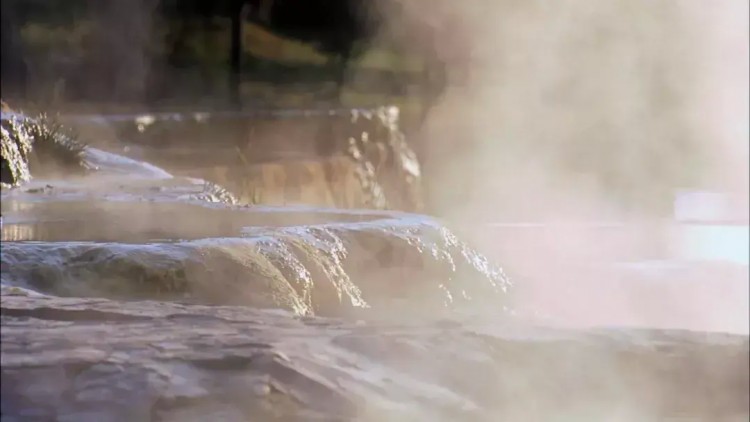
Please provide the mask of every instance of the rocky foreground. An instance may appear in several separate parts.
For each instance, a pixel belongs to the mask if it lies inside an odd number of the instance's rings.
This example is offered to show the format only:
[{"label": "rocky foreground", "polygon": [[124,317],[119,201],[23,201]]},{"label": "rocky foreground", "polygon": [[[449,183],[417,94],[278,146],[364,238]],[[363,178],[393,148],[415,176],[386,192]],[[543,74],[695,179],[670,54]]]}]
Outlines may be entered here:
[{"label": "rocky foreground", "polygon": [[118,302],[102,299],[59,298],[4,287],[2,298],[2,421],[110,421],[405,420],[660,420],[671,417],[695,420],[747,420],[749,403],[748,340],[746,336],[669,331],[635,330],[562,331],[510,325],[496,326],[445,321],[400,324],[349,322],[317,318],[296,318],[284,313],[237,307],[215,307],[158,302]]}]

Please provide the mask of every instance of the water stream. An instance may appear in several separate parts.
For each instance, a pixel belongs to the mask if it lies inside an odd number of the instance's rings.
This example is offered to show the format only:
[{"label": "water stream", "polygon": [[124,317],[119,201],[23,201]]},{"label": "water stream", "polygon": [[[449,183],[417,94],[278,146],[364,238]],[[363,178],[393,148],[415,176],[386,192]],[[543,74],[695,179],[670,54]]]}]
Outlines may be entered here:
[{"label": "water stream", "polygon": [[[520,324],[513,311],[513,283],[499,268],[433,217],[396,211],[248,205],[218,185],[195,178],[176,176],[154,165],[89,147],[81,157],[91,171],[84,175],[47,178],[18,173],[26,183],[2,190],[2,253],[0,261],[3,309],[3,415],[76,420],[469,420],[551,420],[643,420],[687,413],[703,418],[743,416],[746,400],[742,385],[747,375],[738,358],[748,351],[747,337],[673,332],[618,331],[558,332]],[[696,376],[709,368],[716,374],[709,388],[733,392],[714,400],[704,390],[679,382],[674,373]],[[657,353],[661,346],[673,351],[667,354]]]}]

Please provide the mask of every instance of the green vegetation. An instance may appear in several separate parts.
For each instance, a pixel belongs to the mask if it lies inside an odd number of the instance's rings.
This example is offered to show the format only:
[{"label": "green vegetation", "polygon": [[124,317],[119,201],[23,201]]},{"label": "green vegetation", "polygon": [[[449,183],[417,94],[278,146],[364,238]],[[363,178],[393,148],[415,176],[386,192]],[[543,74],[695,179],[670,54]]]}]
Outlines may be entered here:
[{"label": "green vegetation", "polygon": [[[221,102],[226,96],[228,69],[229,19],[215,17],[208,26],[192,21],[162,22],[154,28],[148,48],[143,51],[151,77],[158,81],[150,88],[152,103],[163,104],[178,103],[190,100]],[[283,37],[252,23],[246,23],[244,31],[241,84],[240,89],[244,103],[286,107],[297,107],[317,103],[335,88],[335,57],[319,50],[312,44]],[[41,22],[28,22],[20,29],[25,55],[35,80],[31,98],[44,102],[67,103],[86,100],[77,80],[83,75],[97,74],[95,49],[91,45],[97,35],[95,22],[80,19],[66,25]],[[347,66],[347,82],[341,96],[344,103],[354,106],[375,106],[387,102],[418,113],[421,101],[412,94],[418,87],[424,66],[419,58],[400,53],[385,46],[371,48]]]}]

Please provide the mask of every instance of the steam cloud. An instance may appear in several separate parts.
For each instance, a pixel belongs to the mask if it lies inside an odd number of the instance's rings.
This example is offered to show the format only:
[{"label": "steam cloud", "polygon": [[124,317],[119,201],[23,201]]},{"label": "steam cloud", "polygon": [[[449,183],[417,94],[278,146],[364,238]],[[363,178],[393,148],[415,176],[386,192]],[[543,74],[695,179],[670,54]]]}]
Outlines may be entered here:
[{"label": "steam cloud", "polygon": [[[579,318],[603,322],[619,312],[619,321],[707,328],[725,323],[747,331],[747,288],[721,280],[708,287],[685,281],[682,285],[631,286],[613,281],[617,275],[606,271],[570,273],[570,264],[658,258],[668,252],[669,230],[663,222],[671,218],[675,190],[686,188],[732,192],[748,199],[748,2],[740,0],[714,2],[665,0],[564,1],[550,2],[508,0],[493,2],[399,2],[407,12],[437,28],[433,46],[447,65],[451,86],[430,113],[423,131],[426,174],[433,211],[455,223],[508,221],[557,223],[622,221],[629,229],[609,230],[566,224],[563,229],[496,231],[478,241],[514,273],[546,281],[536,286],[526,285],[533,300],[552,306],[562,304]],[[418,42],[425,27],[413,25],[398,29]],[[567,278],[560,278],[560,265],[567,265]],[[394,14],[392,22],[405,22]]]},{"label": "steam cloud", "polygon": [[[569,282],[560,281],[557,264],[576,262],[608,262],[631,258],[659,257],[668,242],[662,220],[670,217],[674,191],[681,188],[702,188],[748,194],[748,153],[748,2],[741,0],[709,2],[695,0],[529,1],[462,2],[389,0],[380,2],[389,23],[375,43],[399,36],[417,50],[427,48],[447,65],[449,88],[431,110],[421,133],[425,147],[424,158],[432,211],[454,222],[540,221],[546,223],[620,221],[630,224],[626,234],[569,225],[549,232],[503,232],[477,241],[512,272],[548,281],[531,289],[531,296],[548,304],[550,297],[578,309],[593,309],[587,294],[615,275],[606,273],[569,274]],[[670,299],[674,286],[656,295],[671,304],[662,310],[665,314],[690,315],[698,308],[706,315],[706,297],[715,303],[727,299],[727,317],[746,326],[747,301],[746,286],[685,294],[681,301]],[[631,317],[644,311],[637,303],[650,293],[619,286],[607,290],[609,310],[615,305]],[[134,79],[149,66],[144,47],[149,32],[144,29],[130,55],[142,55],[122,60],[139,69],[119,72]],[[130,25],[150,27],[151,2],[144,1],[131,11]],[[587,316],[599,320],[607,308]]]}]

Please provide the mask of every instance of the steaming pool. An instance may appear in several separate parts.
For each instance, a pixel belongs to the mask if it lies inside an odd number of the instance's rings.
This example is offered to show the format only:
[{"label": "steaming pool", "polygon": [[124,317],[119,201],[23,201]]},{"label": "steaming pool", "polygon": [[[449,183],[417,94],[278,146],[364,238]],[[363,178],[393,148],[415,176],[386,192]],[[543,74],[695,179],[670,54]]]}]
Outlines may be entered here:
[{"label": "steaming pool", "polygon": [[[90,148],[85,155],[99,170],[85,177],[34,180],[19,188],[2,190],[2,390],[0,408],[4,420],[303,421],[452,420],[660,420],[683,417],[704,420],[746,420],[748,415],[748,337],[716,322],[713,329],[690,329],[684,324],[658,326],[600,319],[593,324],[575,324],[575,315],[548,311],[561,303],[576,304],[568,309],[596,309],[614,291],[601,291],[602,297],[573,291],[585,285],[578,260],[559,265],[538,250],[536,265],[523,267],[545,269],[529,279],[520,271],[496,265],[505,260],[490,247],[505,239],[510,248],[524,246],[518,228],[480,227],[486,238],[455,230],[431,216],[391,211],[239,205],[203,180],[173,175],[151,164]],[[568,319],[572,324],[555,324],[554,318]],[[538,295],[540,291],[552,292],[553,300]]]}]

